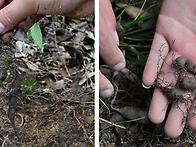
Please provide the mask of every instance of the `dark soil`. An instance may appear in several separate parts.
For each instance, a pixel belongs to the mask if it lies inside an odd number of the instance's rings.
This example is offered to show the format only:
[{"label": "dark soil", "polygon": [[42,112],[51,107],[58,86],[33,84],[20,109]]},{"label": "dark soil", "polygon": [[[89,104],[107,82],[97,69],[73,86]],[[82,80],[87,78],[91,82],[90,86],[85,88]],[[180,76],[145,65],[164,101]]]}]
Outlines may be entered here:
[{"label": "dark soil", "polygon": [[[15,30],[15,35],[11,42],[7,44],[1,43],[0,47],[2,51],[0,57],[2,61],[1,71],[4,69],[0,76],[2,81],[1,88],[0,111],[0,143],[2,147],[14,147],[18,146],[31,147],[90,147],[94,146],[94,53],[94,39],[91,37],[94,36],[94,18],[76,20],[64,17],[51,16],[47,16],[39,22],[42,31],[44,48],[42,53],[38,46],[30,39],[26,35],[22,30]],[[18,42],[22,46],[17,46]],[[5,79],[2,75],[7,75]]]},{"label": "dark soil", "polygon": [[[182,134],[177,138],[173,139],[168,137],[164,132],[164,127],[165,121],[160,124],[155,124],[151,122],[148,118],[148,111],[150,104],[151,99],[153,92],[153,88],[149,89],[144,89],[142,86],[142,73],[138,72],[132,65],[128,64],[128,68],[120,72],[113,71],[108,67],[104,65],[101,68],[102,73],[112,82],[115,88],[115,93],[109,98],[101,98],[103,102],[100,102],[100,146],[105,147],[105,146],[118,147],[128,147],[132,146],[136,147],[143,146],[183,146],[183,147],[196,145],[196,140],[195,131],[186,126]],[[116,126],[109,126],[113,123],[119,124]],[[131,120],[136,120],[137,121],[132,122],[128,122]],[[141,121],[136,119],[142,118]]]}]

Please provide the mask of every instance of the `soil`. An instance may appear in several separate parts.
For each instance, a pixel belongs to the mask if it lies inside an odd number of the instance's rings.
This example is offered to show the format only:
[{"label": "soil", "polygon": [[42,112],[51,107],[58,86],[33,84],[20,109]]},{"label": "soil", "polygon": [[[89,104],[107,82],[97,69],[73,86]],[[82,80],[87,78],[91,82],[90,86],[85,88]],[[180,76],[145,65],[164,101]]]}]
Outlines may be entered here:
[{"label": "soil", "polygon": [[[192,146],[196,145],[196,139],[195,130],[193,130],[186,125],[183,132],[179,137],[174,139],[167,136],[164,131],[165,120],[160,124],[155,124],[151,122],[148,118],[148,111],[150,104],[154,88],[146,89],[142,88],[142,73],[133,67],[133,65],[127,64],[127,68],[119,72],[114,71],[105,65],[102,65],[101,68],[102,73],[112,82],[115,89],[114,94],[109,98],[101,98],[100,105],[100,146],[103,147],[109,146],[112,147],[127,147],[134,146],[132,147],[147,146],[151,146],[155,147],[160,146],[174,146],[183,147]],[[138,67],[137,63],[133,64]],[[129,121],[133,119],[135,121]]]},{"label": "soil", "polygon": [[[26,33],[19,29],[15,30],[15,35],[11,42],[6,44],[1,41],[1,60],[5,66],[0,69],[7,69],[7,76],[0,86],[1,91],[0,108],[0,144],[4,147],[14,147],[18,146],[31,147],[94,147],[94,37],[94,18],[78,19],[72,19],[64,17],[51,16],[47,16],[39,22],[43,37],[43,53],[33,40],[28,38]],[[17,73],[18,78],[13,78]]]}]

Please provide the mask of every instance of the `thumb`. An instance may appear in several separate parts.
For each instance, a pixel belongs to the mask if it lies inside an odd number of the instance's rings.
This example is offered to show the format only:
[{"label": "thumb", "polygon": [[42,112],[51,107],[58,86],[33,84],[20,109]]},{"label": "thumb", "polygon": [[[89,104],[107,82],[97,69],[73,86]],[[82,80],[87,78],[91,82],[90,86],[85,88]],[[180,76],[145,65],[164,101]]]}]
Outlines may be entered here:
[{"label": "thumb", "polygon": [[35,4],[34,6],[33,1],[29,0],[15,0],[8,4],[7,6],[0,10],[0,34],[2,34],[6,32],[16,26],[18,23],[32,14],[36,13]]}]

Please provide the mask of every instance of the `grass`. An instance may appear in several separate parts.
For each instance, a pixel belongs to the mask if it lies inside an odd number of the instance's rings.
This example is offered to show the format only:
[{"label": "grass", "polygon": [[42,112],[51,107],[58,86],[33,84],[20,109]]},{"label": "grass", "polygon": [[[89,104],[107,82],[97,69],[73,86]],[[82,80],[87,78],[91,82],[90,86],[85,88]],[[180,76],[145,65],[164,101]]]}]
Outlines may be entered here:
[{"label": "grass", "polygon": [[1,57],[1,62],[2,60],[7,70],[9,69],[9,67],[8,58],[4,57],[2,59]]},{"label": "grass", "polygon": [[115,123],[113,123],[110,125],[99,131],[99,133],[100,133],[109,128],[116,125],[126,123],[137,121],[138,121],[145,118],[146,117],[142,117],[140,118],[139,118],[131,120],[124,121]]},{"label": "grass", "polygon": [[32,77],[28,77],[23,75],[21,75],[21,81],[22,79],[21,83],[22,93],[24,98],[25,98],[29,97],[26,95],[34,93],[36,91],[37,87],[39,87],[39,85],[37,83],[36,79]]},{"label": "grass", "polygon": [[[149,2],[153,2],[153,4],[147,7],[144,7],[140,14],[137,15],[139,16],[135,18],[121,24],[122,27],[125,28],[125,37],[128,38],[139,40],[140,42],[144,41],[143,42],[147,41],[147,42],[151,43],[152,40],[155,32],[156,25],[154,23],[154,25],[143,28],[142,28],[137,25],[139,22],[146,21],[152,19],[156,19],[158,15],[158,12],[156,13],[151,14],[147,16],[143,16],[143,14],[151,9],[160,5],[160,3],[155,0],[149,0],[140,2],[135,3],[131,3],[131,0],[127,6],[125,6],[115,9],[114,12],[117,13],[117,12],[120,14],[117,14],[116,19],[117,21],[121,16],[123,20],[123,14],[124,14],[127,7],[130,6],[137,6],[145,3],[146,4]],[[137,57],[126,55],[126,61],[131,64],[132,62],[137,63],[142,67],[144,67],[146,63],[147,59],[143,54],[131,45],[130,46],[129,40],[126,40],[125,38],[124,42],[120,42],[120,44],[127,46],[129,51],[133,52],[136,56]],[[136,67],[135,65],[134,65],[136,69],[140,71],[141,72],[143,72],[143,68]]]}]

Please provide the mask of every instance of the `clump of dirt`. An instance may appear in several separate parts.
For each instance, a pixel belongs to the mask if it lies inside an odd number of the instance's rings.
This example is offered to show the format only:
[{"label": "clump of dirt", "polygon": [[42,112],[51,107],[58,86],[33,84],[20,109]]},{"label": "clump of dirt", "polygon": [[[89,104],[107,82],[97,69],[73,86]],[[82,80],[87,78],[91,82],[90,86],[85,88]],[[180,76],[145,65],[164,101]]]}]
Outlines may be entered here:
[{"label": "clump of dirt", "polygon": [[4,44],[1,42],[0,48],[2,49],[0,66],[1,70],[0,76],[1,80],[0,90],[1,94],[0,105],[0,144],[5,147],[8,146],[26,146],[30,147],[41,146],[67,146],[71,147],[78,146],[94,146],[94,36],[94,18],[78,19],[72,19],[65,17],[47,16],[39,22],[43,36],[43,52],[38,47],[21,29],[16,30],[14,38],[10,43]]}]

